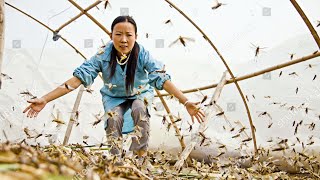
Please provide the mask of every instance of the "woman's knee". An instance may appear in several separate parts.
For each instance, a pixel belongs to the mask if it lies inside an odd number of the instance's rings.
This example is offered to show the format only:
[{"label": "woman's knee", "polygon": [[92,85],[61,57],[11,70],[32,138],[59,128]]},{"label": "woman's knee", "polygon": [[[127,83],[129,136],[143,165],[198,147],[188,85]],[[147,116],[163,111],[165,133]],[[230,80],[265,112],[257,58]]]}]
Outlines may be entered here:
[{"label": "woman's knee", "polygon": [[107,127],[113,128],[114,127],[122,126],[123,122],[123,119],[121,117],[115,116],[117,117],[108,118],[107,121]]},{"label": "woman's knee", "polygon": [[147,112],[147,108],[144,104],[143,101],[142,101],[138,99],[134,100],[131,107],[132,111],[132,112],[133,115],[138,114],[142,114],[140,113],[146,114]]},{"label": "woman's knee", "polygon": [[145,115],[147,112],[146,107],[134,107],[136,108],[132,108],[132,115],[141,115],[139,114]]}]

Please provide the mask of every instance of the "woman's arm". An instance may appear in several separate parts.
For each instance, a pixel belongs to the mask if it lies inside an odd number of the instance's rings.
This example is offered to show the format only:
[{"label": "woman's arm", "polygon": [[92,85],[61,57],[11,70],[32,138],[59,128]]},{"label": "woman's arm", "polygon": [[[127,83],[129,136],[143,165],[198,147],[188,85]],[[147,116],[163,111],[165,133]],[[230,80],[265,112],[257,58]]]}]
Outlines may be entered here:
[{"label": "woman's arm", "polygon": [[45,99],[47,103],[60,97],[78,88],[81,84],[81,81],[76,77],[74,76],[68,80],[62,85],[58,87],[52,91],[42,97],[43,98]]},{"label": "woman's arm", "polygon": [[52,91],[41,97],[42,98],[37,98],[26,101],[30,103],[32,103],[22,112],[24,113],[28,112],[26,116],[32,118],[37,116],[40,111],[44,108],[47,103],[56,99],[72,91],[80,86],[82,82],[76,77],[73,76],[73,77],[68,80],[62,85],[58,87]]},{"label": "woman's arm", "polygon": [[194,118],[195,116],[199,123],[203,122],[204,114],[197,106],[197,104],[199,104],[199,102],[197,103],[189,102],[188,100],[181,91],[177,88],[175,86],[170,80],[166,80],[163,85],[163,89],[167,91],[170,94],[174,95],[179,101],[181,103],[185,106],[192,119],[192,122],[194,122]]}]

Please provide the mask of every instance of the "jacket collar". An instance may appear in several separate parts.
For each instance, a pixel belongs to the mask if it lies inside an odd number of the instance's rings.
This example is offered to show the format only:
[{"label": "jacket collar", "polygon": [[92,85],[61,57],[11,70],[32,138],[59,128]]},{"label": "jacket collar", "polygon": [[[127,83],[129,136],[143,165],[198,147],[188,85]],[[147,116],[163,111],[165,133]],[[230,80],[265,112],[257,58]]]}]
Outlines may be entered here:
[{"label": "jacket collar", "polygon": [[102,50],[103,51],[104,51],[100,56],[100,58],[103,60],[101,61],[105,61],[109,62],[111,58],[111,53],[113,45],[113,43],[111,39],[105,46]]}]

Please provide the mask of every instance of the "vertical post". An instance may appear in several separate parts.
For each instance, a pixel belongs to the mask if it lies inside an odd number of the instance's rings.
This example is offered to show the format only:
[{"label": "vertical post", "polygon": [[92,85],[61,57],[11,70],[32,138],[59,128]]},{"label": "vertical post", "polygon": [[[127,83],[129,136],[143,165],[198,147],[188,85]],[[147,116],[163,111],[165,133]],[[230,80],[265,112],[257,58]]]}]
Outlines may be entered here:
[{"label": "vertical post", "polygon": [[2,70],[2,65],[4,49],[4,39],[5,25],[5,21],[4,4],[4,0],[0,0],[0,90],[2,86],[2,74],[1,76]]},{"label": "vertical post", "polygon": [[84,87],[82,84],[81,86],[78,93],[74,106],[72,112],[68,125],[65,135],[63,143],[63,145],[67,145],[73,126],[74,122],[77,120],[76,113],[78,109],[80,102],[84,91]]},{"label": "vertical post", "polygon": [[169,108],[166,103],[159,90],[155,89],[155,90],[161,101],[166,111],[169,116],[171,122],[176,132],[176,134],[178,137],[182,150],[182,151],[184,150],[186,146],[182,137],[181,132],[174,121],[174,119]]}]

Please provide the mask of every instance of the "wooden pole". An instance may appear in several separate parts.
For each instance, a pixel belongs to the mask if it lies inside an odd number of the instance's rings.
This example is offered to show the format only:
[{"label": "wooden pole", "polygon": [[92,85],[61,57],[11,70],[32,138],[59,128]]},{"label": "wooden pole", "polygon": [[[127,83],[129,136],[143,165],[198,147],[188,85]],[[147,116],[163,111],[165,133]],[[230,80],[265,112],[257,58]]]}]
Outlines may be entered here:
[{"label": "wooden pole", "polygon": [[[212,116],[213,113],[215,112],[213,107],[212,106],[208,106],[205,110],[205,115],[204,122],[200,124],[199,128],[197,132],[194,136],[194,137],[188,145],[183,151],[179,157],[178,161],[174,164],[175,169],[179,171],[183,165],[185,160],[189,157],[189,155],[196,145],[197,144],[201,141],[200,134],[200,133],[205,134],[205,131],[207,127],[207,124]],[[224,72],[218,85],[214,92],[212,97],[210,101],[210,104],[214,105],[217,101],[219,98],[223,88],[226,82],[226,72]]]},{"label": "wooden pole", "polygon": [[80,6],[74,1],[72,0],[67,0],[71,3],[82,12],[97,25],[106,33],[110,36],[111,36],[111,33],[100,23],[91,15],[87,12]]},{"label": "wooden pole", "polygon": [[63,145],[67,145],[69,140],[70,136],[73,126],[74,122],[77,121],[77,114],[76,116],[80,103],[84,90],[84,86],[82,84],[81,86],[78,93],[76,100],[74,104],[72,112],[69,120],[67,129],[65,135],[63,143]]},{"label": "wooden pole", "polygon": [[2,66],[4,50],[4,44],[5,38],[4,40],[5,34],[5,21],[4,4],[4,0],[0,0],[0,90],[2,86]]},{"label": "wooden pole", "polygon": [[91,9],[96,6],[102,2],[103,1],[99,0],[95,2],[89,6],[85,9],[83,10],[85,11],[81,12],[77,15],[71,19],[67,22],[62,25],[57,29],[56,28],[55,32],[58,32],[66,26],[68,25],[80,17]]},{"label": "wooden pole", "polygon": [[305,23],[311,33],[319,48],[320,50],[320,40],[319,36],[314,28],[307,17],[304,12],[299,5],[295,0],[290,0],[292,4],[298,12],[301,17]]},{"label": "wooden pole", "polygon": [[[265,73],[270,72],[283,68],[299,63],[310,60],[312,59],[320,56],[320,52],[318,51],[311,54],[297,59],[280,64],[273,66],[270,67],[259,71],[241,76],[235,78],[236,81],[240,81],[248,79],[261,75]],[[186,90],[182,90],[183,93],[188,93],[195,92],[201,90],[205,90],[209,89],[214,88],[219,84],[216,83],[211,85],[201,87],[199,88],[195,88]],[[228,79],[226,84],[230,84],[235,82],[234,81],[233,79]],[[168,92],[163,94],[157,95],[158,96],[169,96]]]},{"label": "wooden pole", "polygon": [[[169,116],[171,123],[173,126],[176,132],[176,134],[178,137],[182,150],[182,151],[184,150],[186,146],[185,147],[184,139],[182,137],[181,132],[174,121],[174,119],[170,110],[165,101],[163,97],[159,96],[160,99],[166,111]],[[155,90],[158,95],[160,94],[159,90],[155,89],[157,90]]]},{"label": "wooden pole", "polygon": [[[5,3],[5,4],[14,9],[30,18],[36,22],[43,26],[49,30],[54,33],[55,31],[51,28],[49,27],[45,24],[40,21],[29,14],[6,2]],[[71,47],[77,52],[75,53],[77,53],[85,59],[86,59],[84,55],[74,46],[71,43],[61,36],[60,38]]]}]

